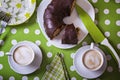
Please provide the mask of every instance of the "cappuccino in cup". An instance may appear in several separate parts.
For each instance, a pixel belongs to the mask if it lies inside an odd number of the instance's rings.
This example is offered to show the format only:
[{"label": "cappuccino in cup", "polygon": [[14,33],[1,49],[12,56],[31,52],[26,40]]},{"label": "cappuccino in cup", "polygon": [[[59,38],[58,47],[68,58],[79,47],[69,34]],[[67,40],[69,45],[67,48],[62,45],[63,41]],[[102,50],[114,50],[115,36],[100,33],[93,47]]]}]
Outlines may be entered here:
[{"label": "cappuccino in cup", "polygon": [[91,50],[86,51],[83,56],[83,60],[82,58],[84,66],[88,69],[91,70],[96,70],[100,69],[103,64],[103,56],[98,50],[94,49],[89,49]]},{"label": "cappuccino in cup", "polygon": [[92,45],[87,45],[82,47],[79,49],[78,50],[75,55],[73,61],[75,63],[73,63],[75,67],[76,72],[81,76],[85,78],[90,79],[96,78],[102,75],[106,69],[107,65],[107,62],[106,57],[103,51],[93,43],[90,44]]},{"label": "cappuccino in cup", "polygon": [[33,62],[35,55],[35,54],[31,47],[24,45],[18,47],[14,50],[13,54],[13,58],[16,63],[20,65],[25,66],[31,64]]}]

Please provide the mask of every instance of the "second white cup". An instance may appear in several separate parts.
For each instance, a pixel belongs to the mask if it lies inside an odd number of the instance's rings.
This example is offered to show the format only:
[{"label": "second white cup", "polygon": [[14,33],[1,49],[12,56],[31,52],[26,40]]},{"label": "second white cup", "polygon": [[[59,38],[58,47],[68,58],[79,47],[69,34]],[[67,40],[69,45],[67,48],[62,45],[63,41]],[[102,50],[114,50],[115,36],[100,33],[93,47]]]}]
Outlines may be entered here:
[{"label": "second white cup", "polygon": [[92,44],[91,42],[90,49],[88,49],[83,52],[82,59],[83,66],[87,69],[93,71],[99,70],[104,64],[104,59],[103,52],[98,48],[93,48],[95,47],[93,42]]}]

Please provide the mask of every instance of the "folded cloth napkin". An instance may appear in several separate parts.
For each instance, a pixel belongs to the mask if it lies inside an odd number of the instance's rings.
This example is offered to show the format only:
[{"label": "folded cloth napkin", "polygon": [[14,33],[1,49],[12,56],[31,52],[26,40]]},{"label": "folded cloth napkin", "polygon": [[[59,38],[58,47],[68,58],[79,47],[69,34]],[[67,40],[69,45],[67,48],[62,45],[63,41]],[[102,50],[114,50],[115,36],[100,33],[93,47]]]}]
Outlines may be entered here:
[{"label": "folded cloth napkin", "polygon": [[59,54],[55,55],[55,56],[53,60],[50,64],[47,70],[43,76],[41,80],[69,80],[69,77],[66,69],[65,66],[63,59],[63,54]]}]

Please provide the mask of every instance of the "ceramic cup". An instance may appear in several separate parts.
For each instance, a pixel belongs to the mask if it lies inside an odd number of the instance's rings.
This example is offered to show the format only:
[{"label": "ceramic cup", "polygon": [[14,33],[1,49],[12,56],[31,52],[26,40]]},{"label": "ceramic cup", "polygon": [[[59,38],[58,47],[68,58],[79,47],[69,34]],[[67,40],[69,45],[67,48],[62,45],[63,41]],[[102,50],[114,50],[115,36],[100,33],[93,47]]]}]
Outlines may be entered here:
[{"label": "ceramic cup", "polygon": [[104,64],[104,58],[103,53],[100,49],[99,51],[99,48],[93,48],[95,47],[93,42],[92,44],[91,42],[90,48],[85,50],[83,53],[82,58],[82,63],[85,68],[89,70],[94,71],[101,69],[101,68]]},{"label": "ceramic cup", "polygon": [[28,66],[29,65],[34,61],[35,57],[35,53],[31,47],[27,45],[21,44],[23,45],[19,44],[21,45],[16,45],[13,47],[11,49],[10,53],[8,54],[7,55],[12,57],[13,61],[17,64],[21,66]]}]

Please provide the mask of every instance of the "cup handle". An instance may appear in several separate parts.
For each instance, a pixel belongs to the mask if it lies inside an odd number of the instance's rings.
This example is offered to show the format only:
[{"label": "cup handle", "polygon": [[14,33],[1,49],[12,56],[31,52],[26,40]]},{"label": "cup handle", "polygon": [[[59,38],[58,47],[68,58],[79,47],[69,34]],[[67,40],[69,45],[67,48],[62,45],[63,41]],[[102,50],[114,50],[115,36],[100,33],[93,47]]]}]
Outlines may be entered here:
[{"label": "cup handle", "polygon": [[13,55],[9,52],[7,52],[6,54],[7,56],[11,56]]},{"label": "cup handle", "polygon": [[92,42],[90,46],[90,49],[93,49],[94,47],[94,43]]}]

